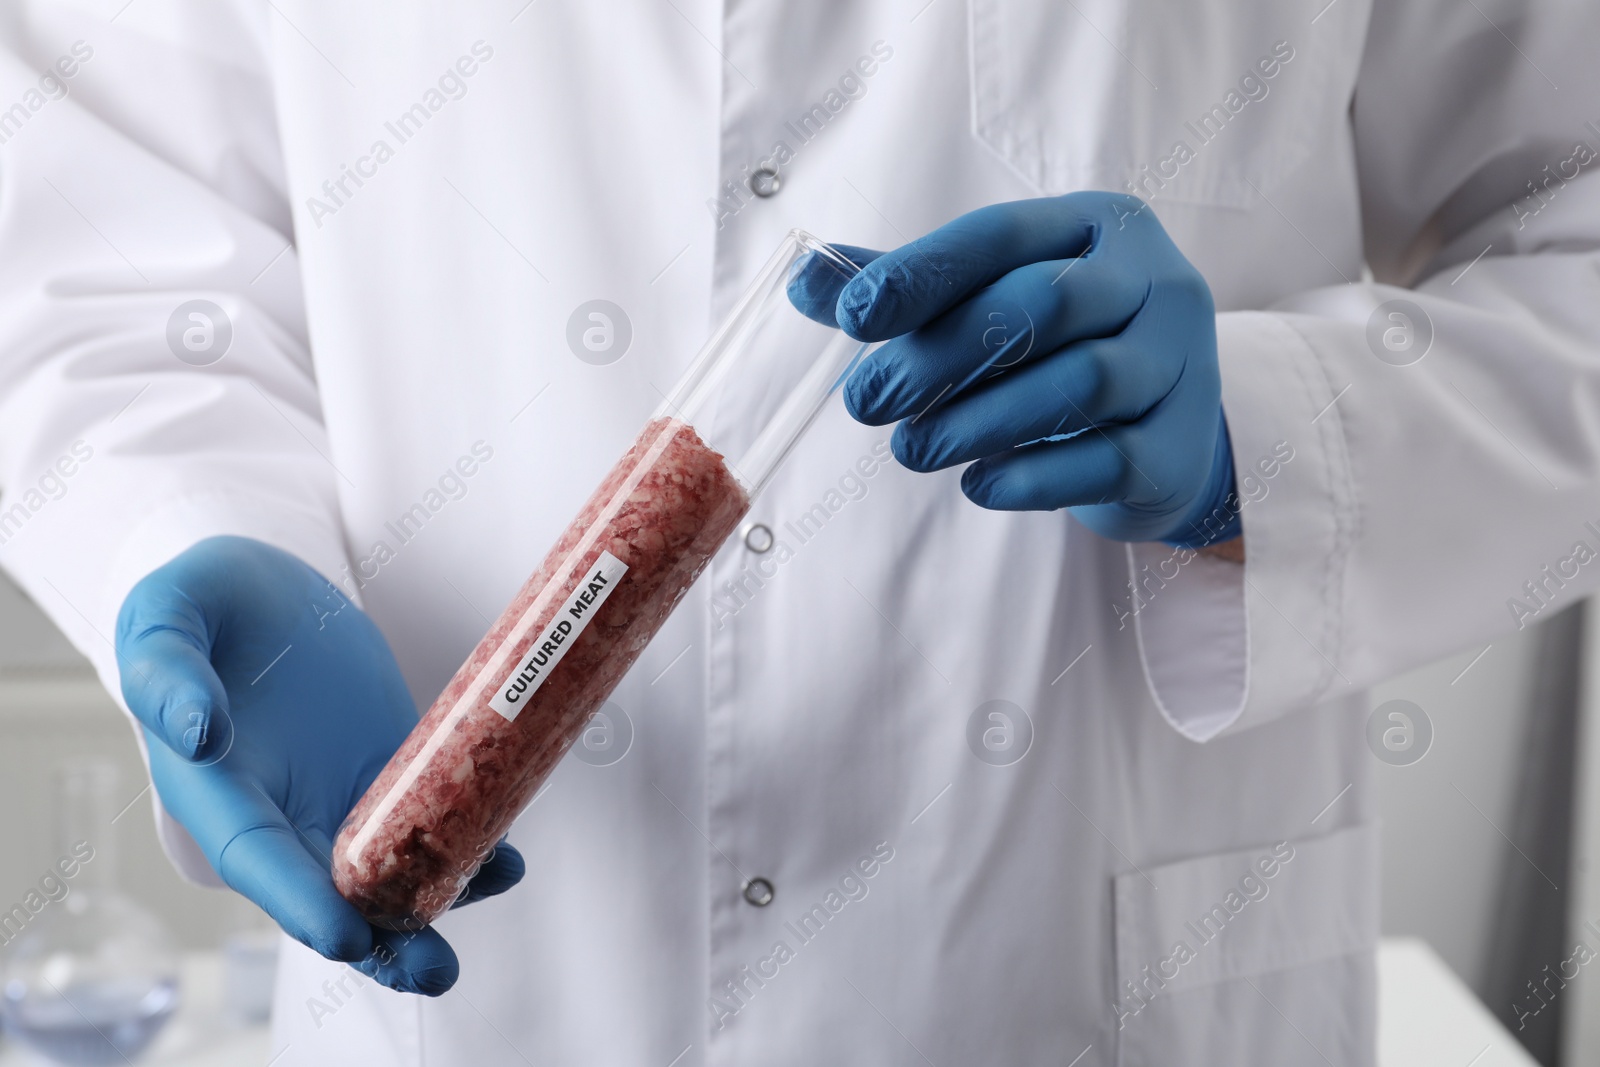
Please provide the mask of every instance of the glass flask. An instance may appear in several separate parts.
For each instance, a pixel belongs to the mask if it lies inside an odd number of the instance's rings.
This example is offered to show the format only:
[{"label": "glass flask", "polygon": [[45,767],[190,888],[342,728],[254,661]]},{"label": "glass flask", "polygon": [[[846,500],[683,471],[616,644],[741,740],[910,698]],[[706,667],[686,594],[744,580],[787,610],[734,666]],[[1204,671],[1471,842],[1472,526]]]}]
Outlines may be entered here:
[{"label": "glass flask", "polygon": [[178,961],[169,936],[157,919],[118,890],[112,819],[118,814],[117,771],[109,761],[84,758],[59,767],[56,776],[56,859],[24,902],[0,919],[11,942],[0,972],[0,1012],[7,1034],[48,1061],[68,1065],[124,1064],[136,1060],[175,1012],[180,998]]}]

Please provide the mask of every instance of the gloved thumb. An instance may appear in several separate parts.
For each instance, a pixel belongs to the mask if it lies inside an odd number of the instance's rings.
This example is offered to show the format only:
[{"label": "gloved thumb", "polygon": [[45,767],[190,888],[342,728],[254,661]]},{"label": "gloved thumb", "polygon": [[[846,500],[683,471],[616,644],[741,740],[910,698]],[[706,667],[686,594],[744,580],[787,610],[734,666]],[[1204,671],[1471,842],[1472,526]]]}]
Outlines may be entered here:
[{"label": "gloved thumb", "polygon": [[211,640],[199,608],[179,590],[163,581],[159,571],[143,580],[128,596],[119,615],[115,643],[123,695],[128,707],[144,726],[183,759],[200,760],[222,740],[220,727],[227,721],[228,703],[223,684],[210,663]]},{"label": "gloved thumb", "polygon": [[794,307],[807,317],[826,326],[837,327],[836,306],[840,294],[861,268],[881,256],[883,252],[851,245],[833,244],[831,248],[849,262],[841,262],[820,250],[815,250],[795,263],[787,284],[787,294]]}]

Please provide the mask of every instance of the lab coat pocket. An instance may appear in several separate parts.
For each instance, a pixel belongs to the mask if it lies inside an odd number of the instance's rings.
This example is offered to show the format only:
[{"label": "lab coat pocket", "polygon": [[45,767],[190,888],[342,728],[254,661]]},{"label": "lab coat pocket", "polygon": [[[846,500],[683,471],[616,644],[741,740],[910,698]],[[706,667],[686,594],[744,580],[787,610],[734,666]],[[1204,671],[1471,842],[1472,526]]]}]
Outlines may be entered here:
[{"label": "lab coat pocket", "polygon": [[1314,132],[1342,121],[1358,53],[1365,6],[1358,1],[1334,6],[1312,27],[1301,7],[1272,0],[1080,0],[1065,4],[1036,0],[969,0],[972,132],[1040,193],[1054,195],[1087,188],[1133,192],[1147,199],[1244,207],[1266,195],[1311,152]]},{"label": "lab coat pocket", "polygon": [[1378,931],[1377,826],[1370,823],[1314,838],[1278,842],[1117,875],[1115,882],[1116,989],[1113,1011],[1118,1030],[1118,1067],[1185,1067],[1326,1062],[1340,1066],[1371,1063],[1375,1038],[1375,949]]}]

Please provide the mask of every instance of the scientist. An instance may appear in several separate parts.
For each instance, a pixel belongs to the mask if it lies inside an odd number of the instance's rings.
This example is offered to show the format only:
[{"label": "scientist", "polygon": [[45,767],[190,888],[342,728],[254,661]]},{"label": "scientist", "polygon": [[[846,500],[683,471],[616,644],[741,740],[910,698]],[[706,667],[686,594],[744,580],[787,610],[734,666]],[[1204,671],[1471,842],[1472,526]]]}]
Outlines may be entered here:
[{"label": "scientist", "polygon": [[[22,0],[4,26],[0,65],[0,559],[125,698],[148,752],[163,845],[187,877],[244,893],[287,931],[277,993],[275,1064],[795,1064],[1358,1065],[1374,1061],[1377,839],[1362,687],[1517,626],[1512,598],[1562,604],[1595,588],[1595,568],[1543,583],[1600,509],[1600,188],[1589,164],[1600,141],[1599,7],[1524,2],[960,0],[740,4],[478,0],[441,7],[206,0],[88,4]],[[856,373],[611,700],[598,743],[581,742],[476,879],[465,905],[413,938],[369,928],[331,887],[328,850],[340,821],[781,238],[794,225],[851,245],[863,274],[811,313],[885,345]],[[758,587],[737,579],[821,501],[828,520]],[[66,492],[32,507],[25,494],[64,457],[74,460]],[[842,475],[871,467],[869,492],[837,508],[825,503]]]}]

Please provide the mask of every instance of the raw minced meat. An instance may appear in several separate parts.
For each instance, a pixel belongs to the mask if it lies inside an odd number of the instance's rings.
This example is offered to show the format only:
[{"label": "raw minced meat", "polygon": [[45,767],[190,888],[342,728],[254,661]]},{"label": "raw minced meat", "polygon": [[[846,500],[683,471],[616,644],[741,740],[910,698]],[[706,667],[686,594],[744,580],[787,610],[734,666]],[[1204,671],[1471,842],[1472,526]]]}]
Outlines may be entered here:
[{"label": "raw minced meat", "polygon": [[[374,924],[403,929],[426,925],[451,905],[593,714],[604,702],[750,505],[748,495],[719,456],[681,419],[652,420],[605,479],[344,821],[334,848],[333,873],[338,890]],[[511,721],[489,704],[521,666],[536,640],[605,551],[628,567],[576,639]]]}]

